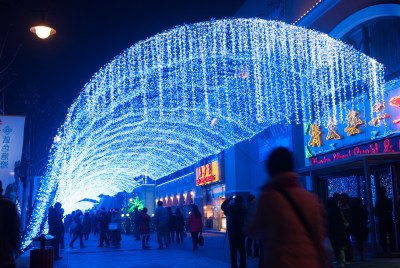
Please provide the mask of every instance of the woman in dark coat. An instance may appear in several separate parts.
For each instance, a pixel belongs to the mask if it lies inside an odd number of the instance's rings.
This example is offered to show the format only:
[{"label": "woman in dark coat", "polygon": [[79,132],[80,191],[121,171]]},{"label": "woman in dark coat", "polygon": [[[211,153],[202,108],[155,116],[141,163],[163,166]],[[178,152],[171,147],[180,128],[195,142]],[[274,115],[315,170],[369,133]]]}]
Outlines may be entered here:
[{"label": "woman in dark coat", "polygon": [[337,204],[336,200],[332,198],[328,198],[327,203],[327,218],[329,237],[333,248],[335,253],[335,259],[339,261],[340,267],[344,267],[345,262],[345,258],[344,251],[346,249],[347,241],[346,230],[344,222],[343,216],[340,209]]},{"label": "woman in dark coat", "polygon": [[176,239],[178,245],[180,243],[183,244],[184,219],[183,214],[182,214],[180,209],[178,208],[177,208],[173,218],[174,218],[174,229],[176,233]]}]

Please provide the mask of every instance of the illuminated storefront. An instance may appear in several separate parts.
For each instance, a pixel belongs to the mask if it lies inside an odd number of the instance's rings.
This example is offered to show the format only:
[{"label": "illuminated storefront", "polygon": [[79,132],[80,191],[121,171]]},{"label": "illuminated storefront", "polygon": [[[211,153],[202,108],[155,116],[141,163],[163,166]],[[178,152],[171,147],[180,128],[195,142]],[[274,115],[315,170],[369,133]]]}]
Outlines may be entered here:
[{"label": "illuminated storefront", "polygon": [[399,111],[400,97],[400,84],[387,88],[384,103],[375,104],[371,112],[360,103],[358,111],[344,111],[348,116],[346,122],[338,123],[330,122],[321,126],[316,123],[306,123],[304,141],[306,147],[307,167],[299,171],[301,175],[308,176],[311,180],[313,191],[319,194],[324,199],[332,197],[334,193],[348,194],[350,198],[360,198],[369,209],[371,234],[369,240],[376,255],[383,251],[379,244],[374,207],[377,197],[377,191],[379,187],[385,187],[387,196],[393,200],[393,220],[396,224],[397,247],[400,248],[400,139]]},{"label": "illuminated storefront", "polygon": [[226,230],[226,217],[221,209],[221,205],[225,198],[225,185],[221,177],[221,161],[214,161],[214,162],[201,166],[196,169],[196,186],[200,187],[201,191],[201,202],[203,210],[204,220],[204,224],[207,229],[222,230]]}]

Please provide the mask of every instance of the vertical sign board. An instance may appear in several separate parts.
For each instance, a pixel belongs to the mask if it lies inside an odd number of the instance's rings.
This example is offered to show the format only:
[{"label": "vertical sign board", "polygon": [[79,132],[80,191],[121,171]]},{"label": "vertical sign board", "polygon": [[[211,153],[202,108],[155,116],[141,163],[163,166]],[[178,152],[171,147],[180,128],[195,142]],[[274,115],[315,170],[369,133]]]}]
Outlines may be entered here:
[{"label": "vertical sign board", "polygon": [[214,161],[214,162],[207,164],[196,169],[196,186],[201,186],[220,181],[219,166],[219,161]]},{"label": "vertical sign board", "polygon": [[0,179],[2,183],[4,191],[8,185],[14,183],[14,173],[15,163],[21,160],[23,144],[25,116],[0,116]]}]

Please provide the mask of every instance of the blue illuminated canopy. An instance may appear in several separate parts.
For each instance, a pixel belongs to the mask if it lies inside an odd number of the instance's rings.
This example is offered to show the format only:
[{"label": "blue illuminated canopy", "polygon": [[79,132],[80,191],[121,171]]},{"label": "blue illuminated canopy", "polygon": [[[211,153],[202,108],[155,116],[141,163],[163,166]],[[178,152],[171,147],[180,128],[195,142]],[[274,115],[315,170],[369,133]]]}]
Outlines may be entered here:
[{"label": "blue illuminated canopy", "polygon": [[93,202],[78,202],[85,198],[98,200],[99,194],[114,195],[121,191],[129,192],[138,185],[134,178],[144,175],[156,180],[230,147],[239,142],[250,138],[273,125],[319,121],[323,126],[328,112],[338,123],[346,119],[346,106],[354,107],[356,96],[363,96],[373,104],[383,99],[383,66],[375,60],[324,34],[280,22],[257,19],[226,19],[186,25],[169,30],[133,45],[99,70],[85,86],[70,108],[53,146],[47,172],[42,182],[23,246],[28,244],[32,236],[38,233],[48,205],[58,201],[62,203],[66,213],[78,208],[83,209],[92,206]]}]

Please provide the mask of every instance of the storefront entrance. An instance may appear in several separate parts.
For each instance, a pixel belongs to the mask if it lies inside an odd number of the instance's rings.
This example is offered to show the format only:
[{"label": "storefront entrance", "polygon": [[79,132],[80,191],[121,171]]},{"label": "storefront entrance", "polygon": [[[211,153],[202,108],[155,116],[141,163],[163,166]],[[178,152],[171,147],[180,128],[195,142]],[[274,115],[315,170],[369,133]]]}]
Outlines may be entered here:
[{"label": "storefront entrance", "polygon": [[225,199],[225,185],[216,185],[211,187],[210,186],[202,188],[202,201],[203,205],[204,225],[206,229],[211,230],[226,231],[226,217],[221,209],[221,205]]},{"label": "storefront entrance", "polygon": [[[369,156],[358,156],[353,158],[341,160],[316,166],[311,166],[301,171],[300,174],[310,176],[313,184],[313,191],[319,195],[324,203],[328,197],[332,197],[336,193],[345,193],[351,198],[360,198],[362,202],[368,209],[370,234],[367,243],[366,249],[373,252],[376,256],[384,252],[380,240],[379,223],[376,214],[375,207],[379,189],[383,187],[387,197],[393,201],[393,210],[392,217],[395,228],[395,232],[394,236],[395,242],[395,252],[399,252],[400,246],[400,155],[396,153],[394,154],[384,154]],[[389,241],[389,236],[382,240]]]}]

